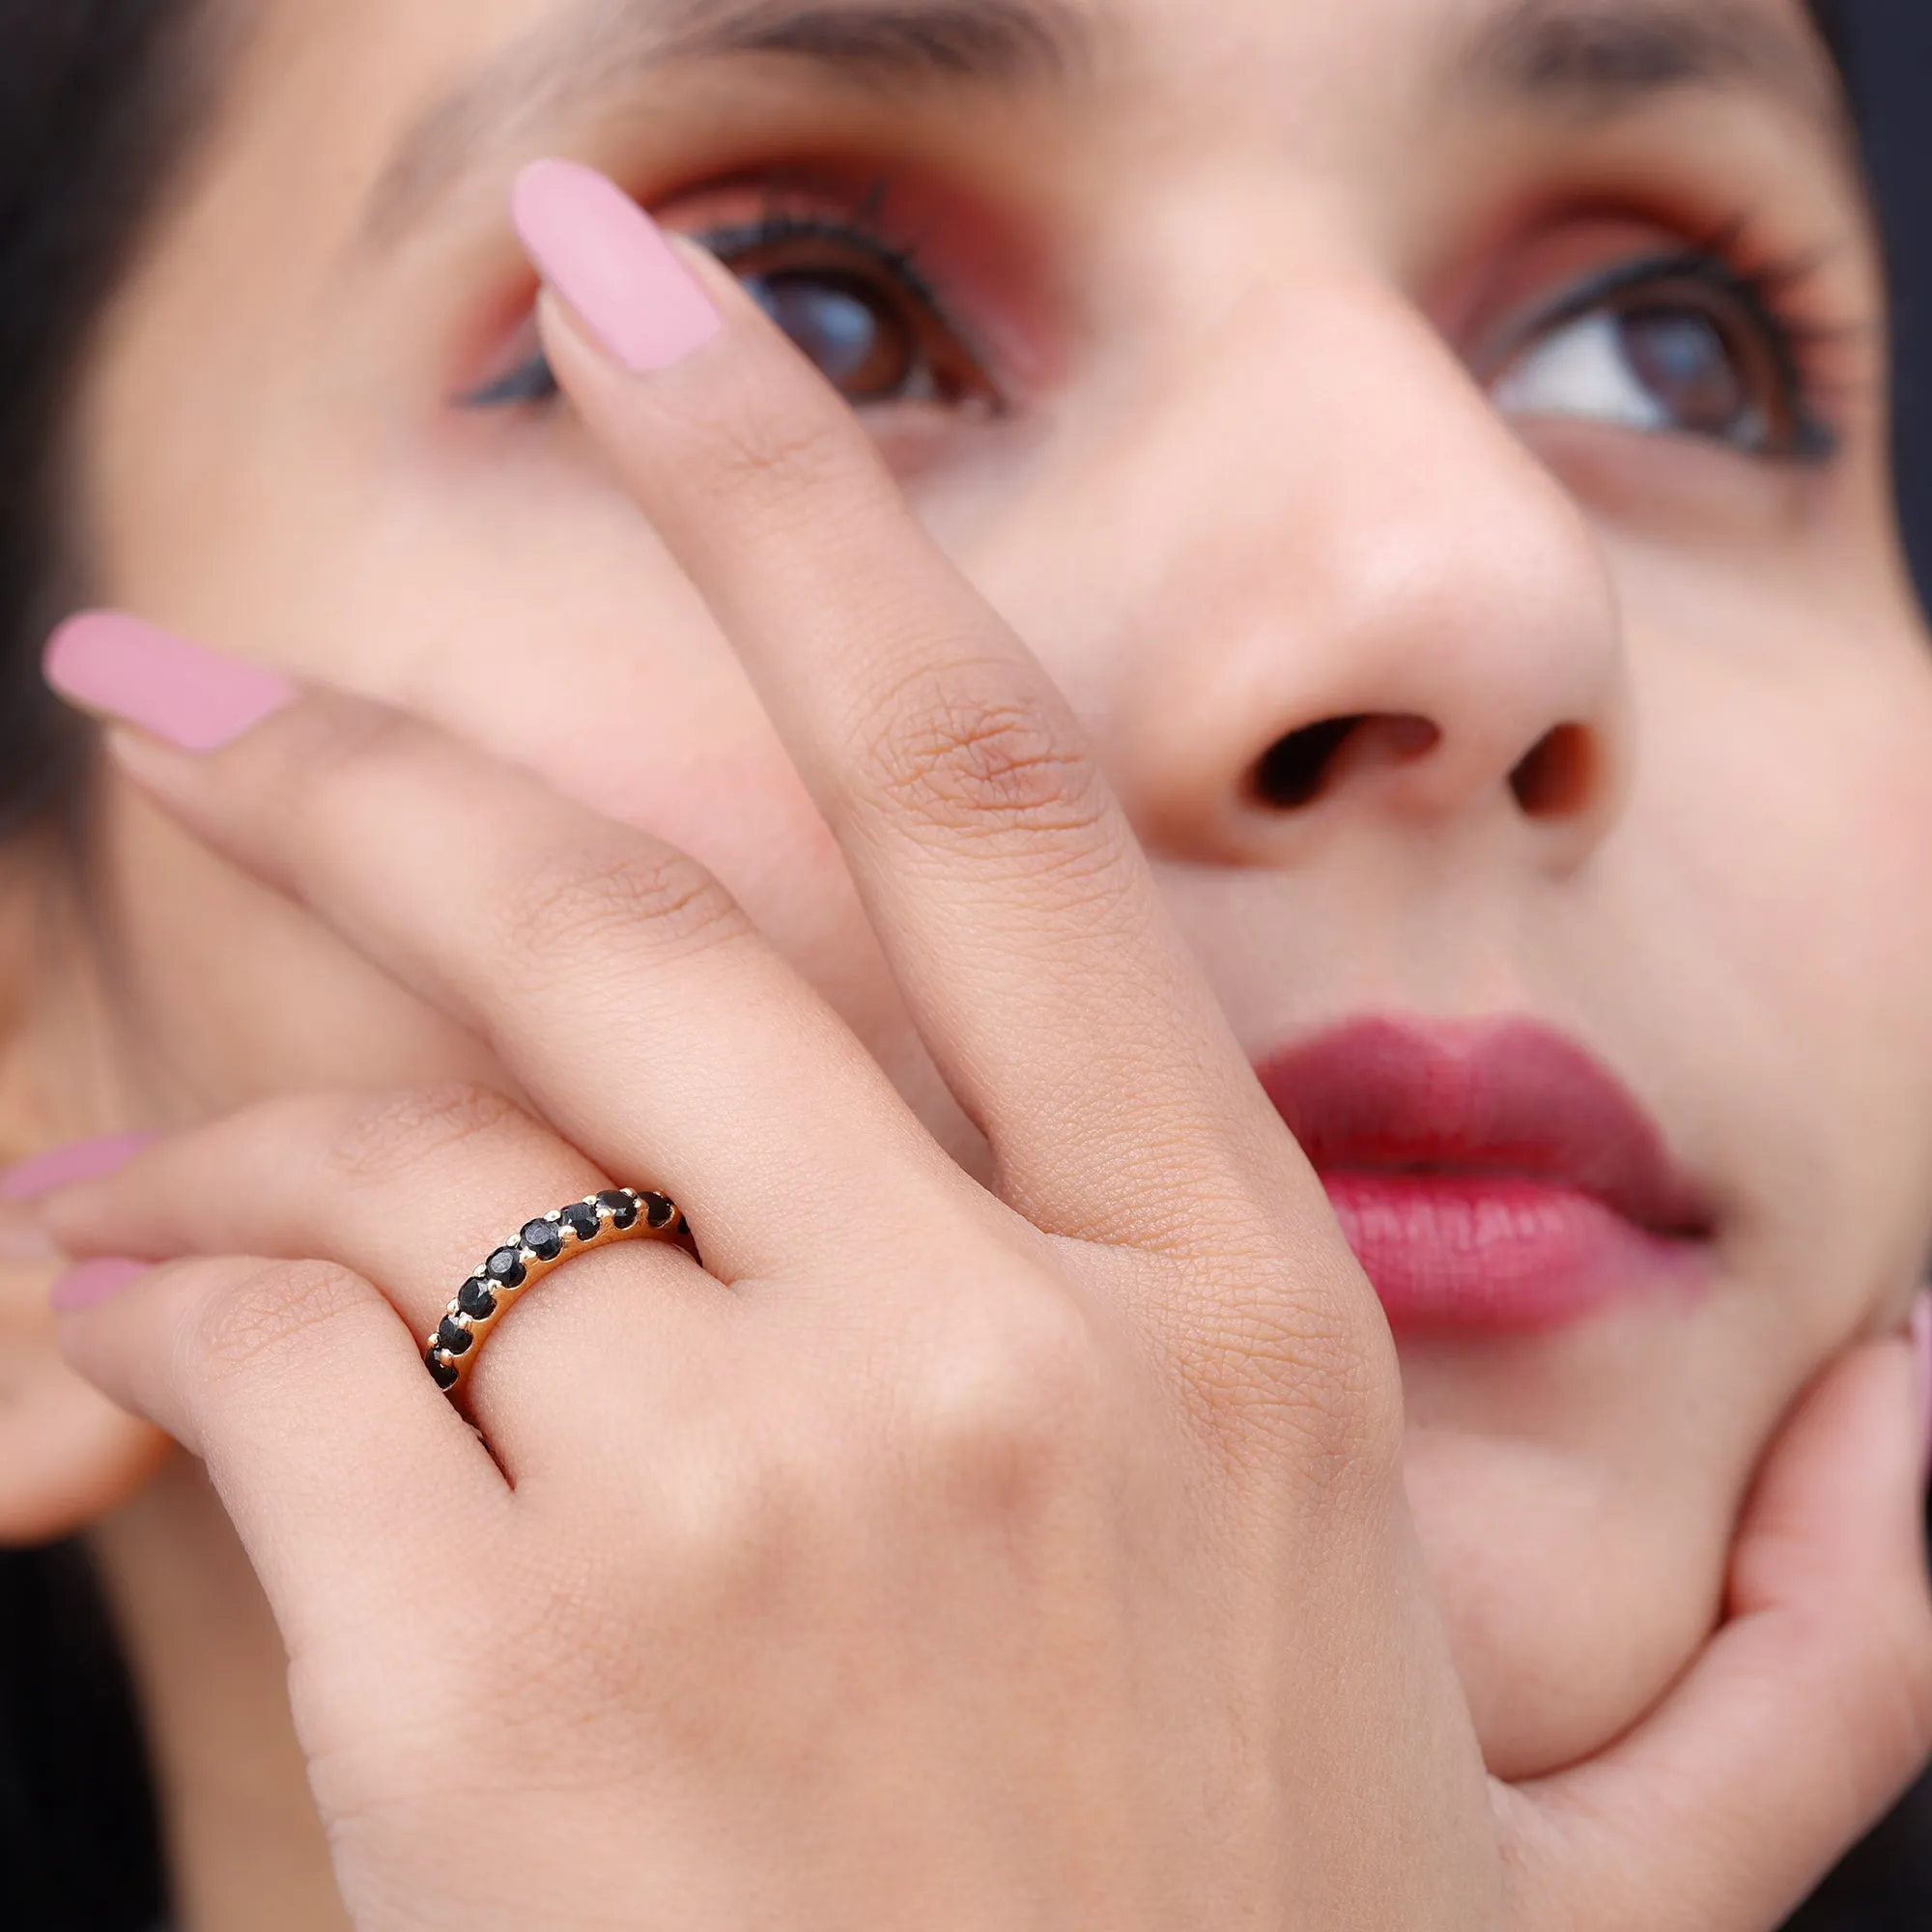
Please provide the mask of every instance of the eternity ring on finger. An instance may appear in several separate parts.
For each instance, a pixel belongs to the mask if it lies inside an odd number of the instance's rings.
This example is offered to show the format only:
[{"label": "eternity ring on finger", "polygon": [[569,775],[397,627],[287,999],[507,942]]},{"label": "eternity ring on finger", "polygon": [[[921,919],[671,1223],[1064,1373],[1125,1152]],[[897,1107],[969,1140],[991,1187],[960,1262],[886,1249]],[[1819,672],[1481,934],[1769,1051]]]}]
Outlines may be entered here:
[{"label": "eternity ring on finger", "polygon": [[452,1397],[462,1388],[484,1342],[507,1308],[555,1268],[583,1252],[624,1240],[675,1238],[684,1225],[680,1210],[665,1196],[627,1188],[603,1191],[526,1224],[514,1239],[494,1251],[464,1285],[427,1344],[425,1363],[438,1387]]}]

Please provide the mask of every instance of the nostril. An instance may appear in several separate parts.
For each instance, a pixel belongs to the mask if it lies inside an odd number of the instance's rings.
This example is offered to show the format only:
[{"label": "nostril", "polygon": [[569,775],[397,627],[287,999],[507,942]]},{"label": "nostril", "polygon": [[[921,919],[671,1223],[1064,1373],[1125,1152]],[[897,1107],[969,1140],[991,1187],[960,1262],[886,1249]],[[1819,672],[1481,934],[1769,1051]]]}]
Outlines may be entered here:
[{"label": "nostril", "polygon": [[1289,733],[1275,743],[1261,758],[1254,776],[1254,793],[1264,805],[1280,810],[1296,810],[1310,805],[1321,794],[1344,745],[1368,721],[1363,715],[1328,719]]},{"label": "nostril", "polygon": [[1354,769],[1370,763],[1406,763],[1429,753],[1439,741],[1439,730],[1428,720],[1413,716],[1358,714],[1334,718],[1295,730],[1277,741],[1260,760],[1253,778],[1253,794],[1264,805],[1276,810],[1300,810],[1315,803],[1333,784],[1344,763]]},{"label": "nostril", "polygon": [[1594,781],[1596,757],[1590,732],[1579,724],[1565,724],[1551,729],[1528,753],[1510,775],[1510,787],[1522,812],[1533,819],[1574,816],[1586,806]]}]

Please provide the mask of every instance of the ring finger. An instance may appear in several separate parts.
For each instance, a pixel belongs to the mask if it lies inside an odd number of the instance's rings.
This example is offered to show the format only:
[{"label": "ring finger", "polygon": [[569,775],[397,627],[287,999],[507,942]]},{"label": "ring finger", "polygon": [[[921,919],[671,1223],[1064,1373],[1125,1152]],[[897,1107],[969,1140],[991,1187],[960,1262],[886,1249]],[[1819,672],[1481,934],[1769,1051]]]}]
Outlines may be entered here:
[{"label": "ring finger", "polygon": [[[332,1262],[380,1286],[421,1347],[473,1271],[535,1218],[612,1185],[586,1157],[505,1099],[485,1090],[460,1087],[396,1094],[318,1094],[276,1099],[153,1145],[114,1176],[50,1195],[42,1208],[50,1234],[73,1256],[124,1255],[153,1261],[219,1254]],[[635,1410],[641,1396],[661,1415],[690,1387],[707,1328],[728,1293],[675,1246],[651,1240],[584,1255],[495,1323],[486,1348],[478,1344],[464,1397],[513,1482],[600,1463],[585,1452],[611,1440],[610,1409]],[[424,1400],[442,1401],[426,1367]]]}]

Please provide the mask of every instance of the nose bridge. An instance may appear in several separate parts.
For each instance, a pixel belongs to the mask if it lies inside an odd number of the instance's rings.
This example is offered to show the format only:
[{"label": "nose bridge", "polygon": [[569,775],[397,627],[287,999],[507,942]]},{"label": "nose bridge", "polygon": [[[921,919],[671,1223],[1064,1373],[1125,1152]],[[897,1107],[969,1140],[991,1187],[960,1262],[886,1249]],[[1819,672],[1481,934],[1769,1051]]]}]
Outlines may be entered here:
[{"label": "nose bridge", "polygon": [[[1225,319],[1210,348],[1184,352],[1187,379],[1148,384],[1151,397],[1106,456],[1087,527],[1105,533],[1116,620],[1127,633],[1106,706],[1119,782],[1153,844],[1243,847],[1284,817],[1256,808],[1255,775],[1278,746],[1327,765],[1314,788],[1327,814],[1378,806],[1414,817],[1493,809],[1564,825],[1569,841],[1606,821],[1628,759],[1629,708],[1615,595],[1597,544],[1576,504],[1496,413],[1427,321],[1395,291],[1359,273],[1276,289]],[[1559,743],[1571,753],[1570,779],[1536,810],[1525,763]]]}]

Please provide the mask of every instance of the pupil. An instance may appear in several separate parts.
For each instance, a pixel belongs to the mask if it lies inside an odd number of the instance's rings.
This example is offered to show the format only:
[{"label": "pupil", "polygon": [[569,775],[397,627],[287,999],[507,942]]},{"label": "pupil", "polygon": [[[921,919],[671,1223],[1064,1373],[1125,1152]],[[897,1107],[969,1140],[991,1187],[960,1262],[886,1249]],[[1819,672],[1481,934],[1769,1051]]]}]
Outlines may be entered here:
[{"label": "pupil", "polygon": [[823,272],[793,271],[747,277],[747,288],[764,310],[838,389],[855,401],[887,398],[903,388],[912,374],[913,346],[901,322],[879,308],[874,295],[859,283]]},{"label": "pupil", "polygon": [[1718,323],[1705,312],[1687,308],[1655,308],[1628,311],[1621,319],[1624,351],[1633,371],[1677,423],[1692,431],[1715,437],[1734,435],[1750,409],[1750,400],[1731,348]]}]

